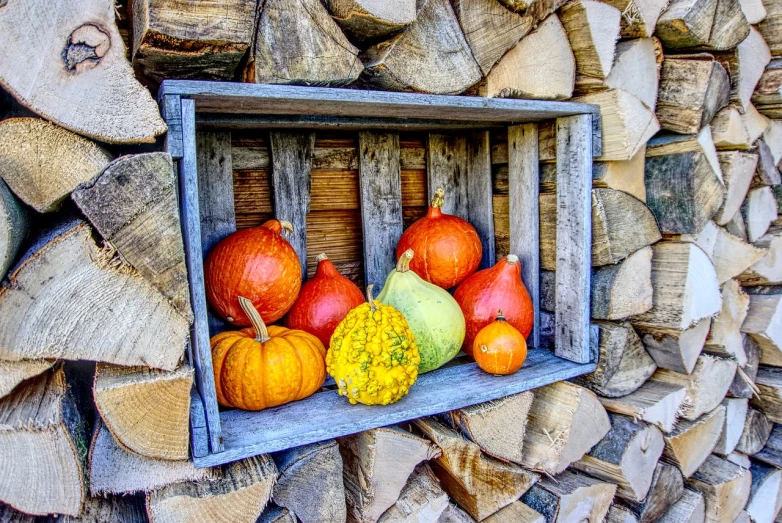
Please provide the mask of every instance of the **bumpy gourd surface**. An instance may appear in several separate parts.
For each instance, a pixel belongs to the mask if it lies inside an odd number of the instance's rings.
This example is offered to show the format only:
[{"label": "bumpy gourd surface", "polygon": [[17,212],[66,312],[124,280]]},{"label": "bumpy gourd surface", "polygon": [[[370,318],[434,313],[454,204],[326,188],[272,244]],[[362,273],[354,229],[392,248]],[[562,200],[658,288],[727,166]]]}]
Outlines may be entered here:
[{"label": "bumpy gourd surface", "polygon": [[403,315],[393,307],[374,302],[378,310],[372,311],[369,303],[362,304],[351,311],[334,332],[326,359],[327,370],[338,385],[339,394],[347,397],[351,404],[360,403],[368,405],[385,405],[396,402],[406,394],[417,379],[420,359],[413,335]]}]

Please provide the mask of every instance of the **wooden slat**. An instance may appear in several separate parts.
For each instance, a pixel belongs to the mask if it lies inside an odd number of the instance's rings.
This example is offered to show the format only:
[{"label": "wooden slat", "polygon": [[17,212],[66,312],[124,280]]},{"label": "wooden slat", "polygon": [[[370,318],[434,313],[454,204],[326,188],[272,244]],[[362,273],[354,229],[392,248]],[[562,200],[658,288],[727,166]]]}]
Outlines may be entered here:
[{"label": "wooden slat", "polygon": [[205,258],[216,243],[236,230],[236,225],[234,203],[234,189],[232,167],[231,142],[231,133],[225,132],[197,132],[196,137],[199,201],[199,208],[201,219],[201,231],[202,253]]},{"label": "wooden slat", "polygon": [[272,161],[272,184],[276,219],[290,221],[294,229],[293,235],[287,238],[299,257],[302,274],[306,280],[307,254],[306,242],[307,234],[306,227],[307,215],[310,209],[310,176],[312,165],[312,157],[315,144],[315,132],[298,133],[272,132],[270,138]]},{"label": "wooden slat", "polygon": [[445,190],[445,201],[442,209],[443,213],[457,216],[469,221],[467,170],[468,166],[467,153],[467,141],[465,135],[437,134],[428,135],[427,146],[427,174],[428,200],[430,201],[439,187]]},{"label": "wooden slat", "polygon": [[195,118],[195,104],[193,100],[183,99],[182,104],[183,157],[180,161],[180,211],[184,233],[184,240],[194,322],[191,331],[191,340],[198,392],[203,400],[209,435],[210,448],[212,452],[221,452],[223,448],[219,415],[214,382],[204,282],[200,207],[199,196]]},{"label": "wooden slat", "polygon": [[590,362],[589,332],[591,276],[591,222],[592,134],[591,115],[580,115],[557,119],[557,262],[556,285],[556,329],[555,352],[557,356],[580,363]]},{"label": "wooden slat", "polygon": [[382,288],[386,277],[396,264],[395,248],[403,231],[399,134],[393,133],[360,132],[359,137],[359,166],[364,245],[365,283],[375,285],[377,292]]},{"label": "wooden slat", "polygon": [[160,105],[161,114],[166,123],[168,130],[165,137],[165,146],[166,150],[172,157],[172,159],[177,160],[182,158],[183,154],[182,120],[181,109],[181,98],[177,95],[168,95],[162,97],[162,101]]},{"label": "wooden slat", "polygon": [[333,390],[321,392],[300,401],[258,412],[250,412],[235,410],[224,412],[222,416],[226,448],[225,452],[193,460],[198,467],[213,466],[255,455],[320,441],[468,406],[532,389],[593,371],[595,364],[581,365],[559,359],[546,350],[531,350],[523,367],[517,373],[507,376],[496,376],[487,374],[471,363],[440,369],[421,375],[406,397],[398,402],[387,406],[352,405]]},{"label": "wooden slat", "polygon": [[509,212],[509,230],[510,252],[520,257],[522,278],[532,300],[535,320],[532,331],[527,342],[536,348],[540,344],[540,292],[539,217],[539,207],[538,203],[539,189],[538,124],[523,124],[508,128],[508,162]]},{"label": "wooden slat", "polygon": [[190,410],[191,451],[193,457],[206,457],[209,453],[209,438],[203,402],[195,386],[191,391]]},{"label": "wooden slat", "polygon": [[494,219],[493,204],[490,135],[488,131],[472,132],[467,135],[467,179],[468,211],[469,221],[475,228],[481,240],[482,246],[482,258],[479,269],[484,269],[495,265]]}]

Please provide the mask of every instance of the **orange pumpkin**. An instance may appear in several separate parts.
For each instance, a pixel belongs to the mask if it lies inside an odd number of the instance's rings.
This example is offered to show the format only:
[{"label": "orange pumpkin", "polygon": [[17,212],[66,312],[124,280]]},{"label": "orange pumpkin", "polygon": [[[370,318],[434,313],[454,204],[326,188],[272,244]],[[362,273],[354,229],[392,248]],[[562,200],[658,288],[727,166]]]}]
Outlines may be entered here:
[{"label": "orange pumpkin", "polygon": [[253,327],[237,331],[223,332],[212,337],[211,344],[214,374],[218,403],[224,406],[256,411],[302,399],[312,394],[322,386],[326,377],[325,355],[326,349],[317,337],[300,330],[293,330],[278,326],[266,326],[251,301],[243,297],[239,297],[240,306],[250,319]]},{"label": "orange pumpkin", "polygon": [[478,332],[473,345],[473,355],[479,367],[488,373],[502,375],[512,374],[522,367],[527,355],[527,346],[524,336],[503,317],[501,309],[499,310],[496,319]]}]

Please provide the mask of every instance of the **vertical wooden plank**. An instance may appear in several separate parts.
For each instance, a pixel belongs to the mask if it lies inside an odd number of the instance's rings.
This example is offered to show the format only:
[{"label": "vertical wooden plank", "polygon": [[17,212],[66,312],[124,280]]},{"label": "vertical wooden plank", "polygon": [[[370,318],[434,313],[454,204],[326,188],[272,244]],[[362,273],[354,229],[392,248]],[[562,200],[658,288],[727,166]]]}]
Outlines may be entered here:
[{"label": "vertical wooden plank", "polygon": [[203,402],[196,388],[191,389],[190,414],[191,448],[192,457],[206,457],[209,453],[209,438]]},{"label": "vertical wooden plank", "polygon": [[191,290],[191,301],[194,317],[194,321],[191,330],[191,340],[198,392],[203,400],[211,452],[221,452],[223,448],[218,408],[214,383],[204,282],[203,263],[203,253],[201,245],[201,236],[195,119],[195,101],[188,99],[182,99],[183,158],[180,162],[180,210],[182,221],[189,281]]},{"label": "vertical wooden plank", "polygon": [[160,103],[161,114],[167,125],[168,129],[165,139],[165,148],[174,160],[182,159],[183,153],[182,122],[181,107],[181,98],[177,95],[165,95]]},{"label": "vertical wooden plank", "polygon": [[468,206],[468,194],[467,171],[468,167],[467,152],[467,140],[465,135],[455,135],[432,133],[427,136],[427,172],[428,202],[432,199],[437,188],[445,189],[445,202],[442,208],[443,213],[455,215],[469,221]]},{"label": "vertical wooden plank", "polygon": [[590,306],[591,251],[591,192],[592,170],[592,115],[579,115],[557,119],[557,256],[555,316],[556,328],[555,355],[579,363],[590,362],[589,326]]},{"label": "vertical wooden plank", "polygon": [[401,189],[400,145],[398,133],[359,132],[359,167],[365,267],[365,283],[374,284],[377,294],[382,287],[388,274],[396,265],[395,249],[403,230]]},{"label": "vertical wooden plank", "polygon": [[539,235],[539,181],[538,130],[537,124],[522,124],[508,127],[508,158],[509,208],[510,226],[509,230],[510,252],[519,256],[521,264],[522,279],[532,299],[535,321],[527,343],[534,347],[540,347],[540,264]]},{"label": "vertical wooden plank", "polygon": [[484,269],[495,265],[495,253],[493,203],[491,168],[491,155],[490,134],[489,130],[470,133],[467,137],[467,185],[469,221],[476,229],[480,237],[482,245],[482,259],[479,269]]},{"label": "vertical wooden plank", "polygon": [[202,253],[205,258],[214,246],[218,242],[236,230],[234,202],[233,176],[230,132],[197,132],[196,139],[199,201]]},{"label": "vertical wooden plank", "polygon": [[299,257],[303,280],[307,277],[306,220],[310,207],[310,194],[312,158],[315,140],[315,132],[270,132],[270,141],[272,160],[272,180],[275,215],[277,219],[290,221],[295,232],[288,240]]}]

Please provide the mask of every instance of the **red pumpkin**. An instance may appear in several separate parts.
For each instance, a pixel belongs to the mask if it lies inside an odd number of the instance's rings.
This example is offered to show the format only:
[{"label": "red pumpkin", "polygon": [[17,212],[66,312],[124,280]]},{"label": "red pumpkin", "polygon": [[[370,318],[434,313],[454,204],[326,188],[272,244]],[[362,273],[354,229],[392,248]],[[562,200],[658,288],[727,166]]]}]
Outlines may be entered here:
[{"label": "red pumpkin", "polygon": [[480,330],[473,343],[473,352],[476,362],[481,369],[490,374],[503,375],[513,374],[523,365],[527,354],[527,347],[525,337],[515,328],[507,322],[501,310],[497,314],[496,320]]},{"label": "red pumpkin", "polygon": [[444,202],[444,189],[437,189],[426,216],[416,221],[403,233],[396,250],[398,260],[407,249],[412,249],[417,254],[410,264],[410,268],[423,279],[444,289],[453,288],[478,269],[482,255],[482,246],[476,230],[467,222],[459,217],[442,213],[441,208]]},{"label": "red pumpkin", "polygon": [[317,256],[318,265],[315,275],[302,286],[299,296],[287,315],[285,323],[288,328],[302,330],[314,335],[328,348],[331,336],[336,328],[352,309],[364,303],[364,297],[360,289],[351,281],[340,274],[324,253]]},{"label": "red pumpkin", "polygon": [[205,264],[205,283],[207,300],[217,314],[233,325],[240,326],[251,326],[250,320],[239,304],[238,297],[243,296],[248,298],[266,323],[277,321],[292,307],[301,287],[302,277],[299,259],[293,248],[281,235],[283,230],[293,232],[292,224],[286,221],[270,220],[260,226],[236,231],[219,242],[208,255]]},{"label": "red pumpkin", "polygon": [[479,271],[467,278],[455,291],[454,297],[459,304],[466,319],[466,335],[462,350],[472,355],[473,343],[479,331],[495,320],[497,309],[502,309],[505,319],[526,338],[532,330],[534,315],[531,298],[521,279],[521,269],[518,257],[511,254],[499,261],[493,267]]}]

